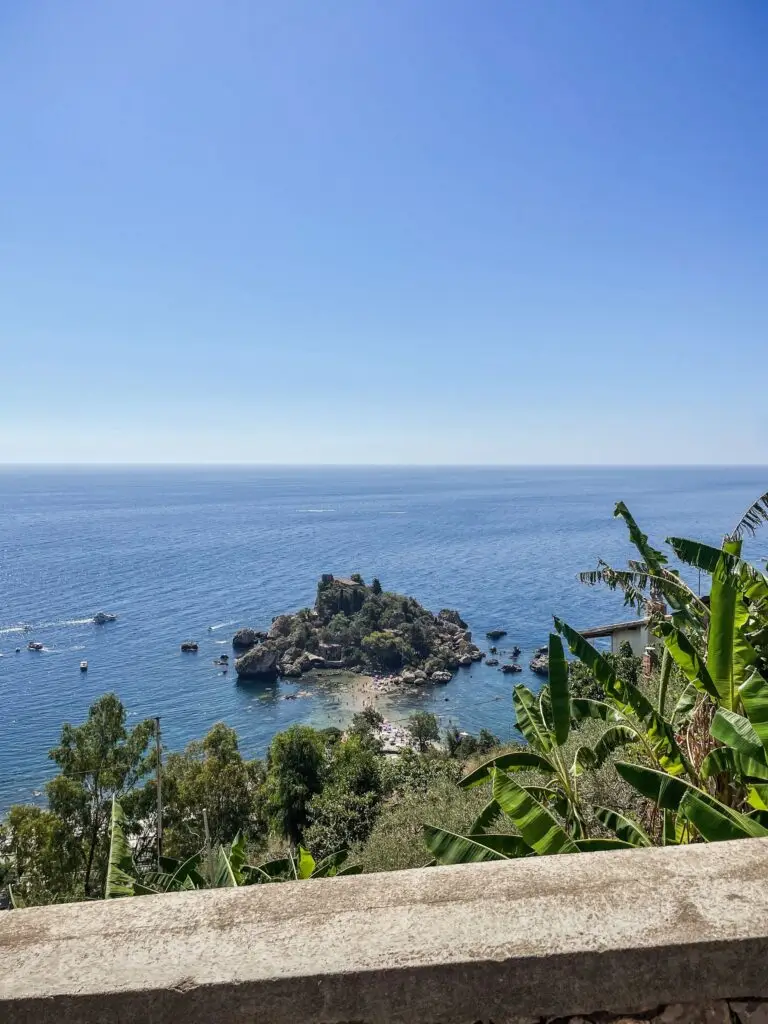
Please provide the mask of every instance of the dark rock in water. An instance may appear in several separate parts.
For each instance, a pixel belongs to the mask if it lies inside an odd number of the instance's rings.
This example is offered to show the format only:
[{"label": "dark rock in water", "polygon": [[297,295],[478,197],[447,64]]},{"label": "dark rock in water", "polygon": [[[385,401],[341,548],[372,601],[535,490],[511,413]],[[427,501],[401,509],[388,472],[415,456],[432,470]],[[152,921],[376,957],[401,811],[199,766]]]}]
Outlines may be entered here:
[{"label": "dark rock in water", "polygon": [[515,658],[519,657],[521,653],[521,650],[519,646],[515,645],[512,650],[512,657]]},{"label": "dark rock in water", "polygon": [[246,680],[275,680],[279,672],[279,649],[267,641],[252,648],[236,660],[235,667],[238,678]]},{"label": "dark rock in water", "polygon": [[514,673],[518,673],[522,671],[522,668],[518,665],[512,663],[508,664],[501,665],[501,672],[507,674]]},{"label": "dark rock in water", "polygon": [[40,651],[44,650],[42,642],[32,641],[28,643],[28,650],[33,651]]},{"label": "dark rock in water", "polygon": [[530,670],[539,675],[547,676],[549,672],[549,664],[547,648],[542,648],[531,661],[529,665]]},{"label": "dark rock in water", "polygon": [[230,657],[226,654],[222,654],[218,660],[222,663],[228,663]]},{"label": "dark rock in water", "polygon": [[100,611],[93,616],[93,621],[97,626],[116,621],[118,617],[114,614]]},{"label": "dark rock in water", "polygon": [[196,642],[190,641],[186,641],[181,643],[181,652],[194,653],[198,652],[199,646]]},{"label": "dark rock in water", "polygon": [[447,671],[440,671],[433,673],[431,678],[433,682],[444,684],[450,682],[452,677],[451,673]]},{"label": "dark rock in water", "polygon": [[502,629],[497,629],[486,632],[487,638],[493,641],[498,640],[507,635],[507,631]]},{"label": "dark rock in water", "polygon": [[500,664],[499,663],[498,659],[492,658],[486,660],[486,665],[491,666],[497,666]]},{"label": "dark rock in water", "polygon": [[267,634],[247,627],[238,630],[234,635],[232,639],[232,645],[234,649],[246,650],[254,646],[267,638]]},{"label": "dark rock in water", "polygon": [[493,654],[494,656],[497,652],[497,647],[492,645],[489,649],[489,653]]}]

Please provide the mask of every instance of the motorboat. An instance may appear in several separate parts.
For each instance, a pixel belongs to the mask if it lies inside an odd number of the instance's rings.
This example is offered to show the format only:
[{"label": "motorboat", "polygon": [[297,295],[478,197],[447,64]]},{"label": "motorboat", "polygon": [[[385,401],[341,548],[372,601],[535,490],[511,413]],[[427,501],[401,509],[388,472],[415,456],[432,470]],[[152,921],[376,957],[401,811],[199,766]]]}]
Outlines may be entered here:
[{"label": "motorboat", "polygon": [[87,660],[82,660],[80,663],[80,671],[85,673],[88,669],[88,664]]}]

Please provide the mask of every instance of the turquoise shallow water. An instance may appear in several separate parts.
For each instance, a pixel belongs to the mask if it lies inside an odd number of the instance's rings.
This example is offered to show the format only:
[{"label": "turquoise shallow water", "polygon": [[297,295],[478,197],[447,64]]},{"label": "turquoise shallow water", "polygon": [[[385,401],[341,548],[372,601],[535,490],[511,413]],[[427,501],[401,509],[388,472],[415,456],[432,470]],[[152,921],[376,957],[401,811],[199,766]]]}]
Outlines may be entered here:
[{"label": "turquoise shallow water", "polygon": [[[624,499],[653,539],[680,533],[716,542],[754,497],[768,488],[768,469],[316,469],[146,469],[0,469],[0,700],[3,728],[0,744],[0,808],[33,795],[52,772],[45,753],[57,738],[62,720],[82,720],[91,701],[106,690],[118,692],[134,718],[160,714],[166,743],[176,749],[222,719],[235,727],[248,754],[262,754],[272,735],[294,721],[322,723],[339,719],[338,698],[328,693],[285,701],[296,685],[244,689],[212,665],[239,625],[265,626],[274,615],[311,603],[320,573],[378,575],[386,588],[411,594],[431,609],[457,607],[480,640],[488,629],[502,626],[523,649],[523,663],[546,638],[553,612],[580,628],[623,616],[621,597],[579,585],[576,572],[593,567],[598,555],[620,563],[630,551],[623,526],[610,516],[616,499]],[[446,688],[398,699],[386,708],[390,718],[405,718],[414,706],[426,707],[474,731],[484,725],[507,737],[512,727],[509,678],[484,665],[460,671]],[[100,608],[119,614],[119,622],[99,628],[86,621]],[[768,529],[748,547],[754,559],[768,551]],[[198,656],[181,656],[178,644],[189,637],[201,643]],[[31,636],[46,644],[39,655],[25,650]],[[29,636],[17,631],[23,622],[34,626]],[[85,676],[77,668],[84,657],[90,664]]]}]

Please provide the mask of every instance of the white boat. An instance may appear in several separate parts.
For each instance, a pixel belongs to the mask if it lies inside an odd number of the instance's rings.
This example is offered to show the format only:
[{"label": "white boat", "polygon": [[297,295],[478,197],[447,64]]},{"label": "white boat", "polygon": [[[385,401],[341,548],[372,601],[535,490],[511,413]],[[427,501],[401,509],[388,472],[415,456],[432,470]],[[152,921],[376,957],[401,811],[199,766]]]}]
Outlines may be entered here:
[{"label": "white boat", "polygon": [[80,663],[80,671],[85,673],[88,669],[88,664],[87,660],[82,660]]}]

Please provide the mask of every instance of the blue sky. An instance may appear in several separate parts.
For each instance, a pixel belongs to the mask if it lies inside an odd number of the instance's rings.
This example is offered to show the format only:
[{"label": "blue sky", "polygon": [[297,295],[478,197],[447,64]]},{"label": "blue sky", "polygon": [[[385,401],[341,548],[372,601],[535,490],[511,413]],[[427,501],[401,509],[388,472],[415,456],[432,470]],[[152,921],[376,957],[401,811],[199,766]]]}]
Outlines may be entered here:
[{"label": "blue sky", "polygon": [[0,462],[138,461],[352,463],[768,463],[768,6],[737,0],[413,0],[133,1],[0,2]]}]

